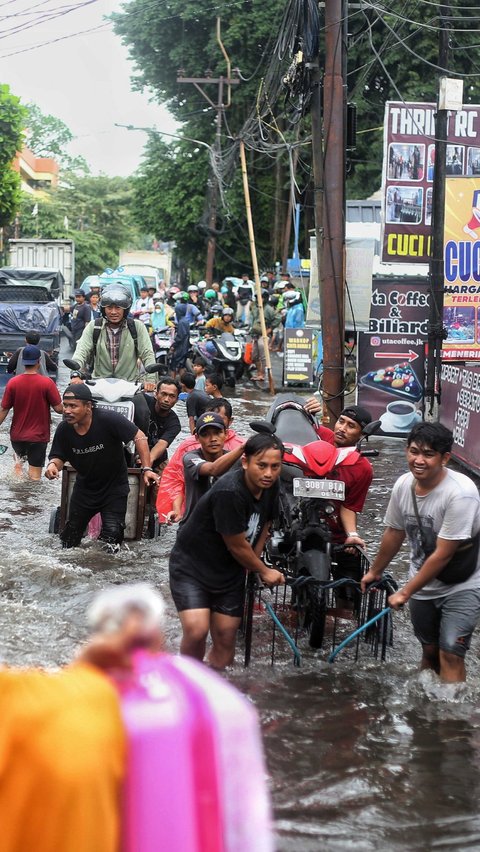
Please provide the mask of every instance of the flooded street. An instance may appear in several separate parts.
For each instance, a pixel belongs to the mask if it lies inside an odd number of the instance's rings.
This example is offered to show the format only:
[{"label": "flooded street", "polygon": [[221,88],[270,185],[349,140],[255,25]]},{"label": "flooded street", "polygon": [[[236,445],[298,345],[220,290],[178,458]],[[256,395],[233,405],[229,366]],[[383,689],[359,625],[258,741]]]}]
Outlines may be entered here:
[{"label": "flooded street", "polygon": [[[313,652],[302,642],[303,665],[296,669],[285,645],[279,638],[277,663],[270,667],[268,632],[255,635],[250,669],[242,669],[240,647],[237,665],[228,678],[253,699],[261,717],[273,798],[278,852],[401,850],[467,850],[480,848],[480,696],[479,635],[475,637],[468,661],[468,684],[462,687],[441,686],[430,674],[416,672],[420,652],[405,611],[394,615],[394,645],[383,664],[364,653],[356,665],[350,652],[341,653],[332,667],[326,661],[328,651]],[[95,541],[86,540],[80,549],[62,550],[58,537],[48,533],[50,514],[60,501],[60,483],[43,480],[38,484],[13,479],[11,448],[0,459],[0,595],[1,657],[9,664],[55,666],[67,662],[85,634],[84,612],[94,592],[107,584],[146,580],[160,588],[169,603],[167,633],[169,649],[177,651],[180,637],[179,625],[168,590],[168,556],[176,534],[171,528],[161,538],[131,543],[116,557],[105,555]],[[401,442],[375,437],[369,445],[378,448],[381,455],[372,461],[376,475],[358,528],[368,541],[371,556],[382,534],[382,517],[394,480],[406,467]],[[235,429],[248,435],[248,421],[265,414],[270,399],[260,391],[240,386],[232,399]],[[8,443],[9,418],[0,430],[0,443]],[[405,554],[396,563],[398,577],[404,572]],[[184,406],[180,402],[176,408],[185,424]]]}]

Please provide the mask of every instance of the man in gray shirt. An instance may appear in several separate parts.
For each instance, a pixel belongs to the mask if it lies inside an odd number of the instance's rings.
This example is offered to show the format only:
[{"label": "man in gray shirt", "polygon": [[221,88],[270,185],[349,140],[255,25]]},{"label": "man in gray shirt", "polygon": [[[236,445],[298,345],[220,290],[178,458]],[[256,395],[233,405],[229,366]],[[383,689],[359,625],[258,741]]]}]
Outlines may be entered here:
[{"label": "man in gray shirt", "polygon": [[400,477],[395,483],[385,517],[386,528],[378,552],[368,572],[362,579],[362,590],[379,578],[399,550],[406,536],[410,547],[410,562],[408,579],[405,585],[389,598],[388,604],[396,610],[408,601],[415,634],[422,646],[421,668],[434,669],[445,682],[465,681],[465,654],[480,616],[480,558],[477,541],[469,545],[473,571],[467,579],[444,582],[439,578],[457,550],[480,532],[480,498],[475,484],[463,474],[447,469],[453,441],[452,433],[439,423],[418,423],[408,435],[406,453],[410,472]]}]

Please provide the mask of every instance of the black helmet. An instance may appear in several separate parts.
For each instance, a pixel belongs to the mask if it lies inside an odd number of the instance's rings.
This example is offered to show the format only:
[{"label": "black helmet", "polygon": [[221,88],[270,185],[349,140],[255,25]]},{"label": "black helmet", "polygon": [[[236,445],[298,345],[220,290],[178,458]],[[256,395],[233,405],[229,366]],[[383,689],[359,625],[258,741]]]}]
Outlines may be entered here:
[{"label": "black helmet", "polygon": [[119,283],[115,283],[105,288],[102,292],[99,306],[102,314],[105,318],[105,308],[111,306],[116,306],[122,308],[125,312],[129,311],[132,305],[132,297],[130,292]]}]

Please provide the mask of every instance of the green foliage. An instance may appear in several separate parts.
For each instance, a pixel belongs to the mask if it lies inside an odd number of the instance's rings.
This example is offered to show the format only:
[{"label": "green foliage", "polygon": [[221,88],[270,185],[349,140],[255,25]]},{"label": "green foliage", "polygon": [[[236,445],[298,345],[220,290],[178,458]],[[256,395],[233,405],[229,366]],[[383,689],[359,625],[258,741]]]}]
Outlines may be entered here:
[{"label": "green foliage", "polygon": [[13,220],[20,198],[20,179],[18,173],[10,166],[17,151],[22,147],[25,110],[21,105],[19,98],[11,94],[9,86],[0,84],[0,227],[6,226]]},{"label": "green foliage", "polygon": [[89,172],[88,164],[83,157],[73,157],[68,152],[68,147],[75,137],[63,121],[51,115],[46,115],[34,104],[27,104],[27,146],[39,157],[47,157],[54,158],[58,163],[62,171],[71,171],[85,174]]},{"label": "green foliage", "polygon": [[[20,212],[20,236],[52,239],[69,238],[75,240],[76,262],[76,281],[81,282],[86,275],[98,273],[108,266],[117,267],[119,250],[128,245],[135,247],[142,244],[142,236],[133,223],[131,215],[133,188],[132,179],[70,175],[70,184],[36,197],[23,195]],[[38,211],[38,216],[31,215],[36,204]]]}]

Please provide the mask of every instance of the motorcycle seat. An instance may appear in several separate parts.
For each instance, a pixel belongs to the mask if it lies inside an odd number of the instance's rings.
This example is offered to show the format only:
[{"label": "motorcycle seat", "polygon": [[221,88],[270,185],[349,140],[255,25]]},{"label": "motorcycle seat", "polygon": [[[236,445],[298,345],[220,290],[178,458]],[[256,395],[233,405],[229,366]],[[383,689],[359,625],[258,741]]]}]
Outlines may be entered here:
[{"label": "motorcycle seat", "polygon": [[274,420],[275,429],[275,433],[283,443],[291,443],[297,445],[303,446],[319,439],[313,425],[305,414],[300,410],[296,408],[284,408],[278,411]]}]

